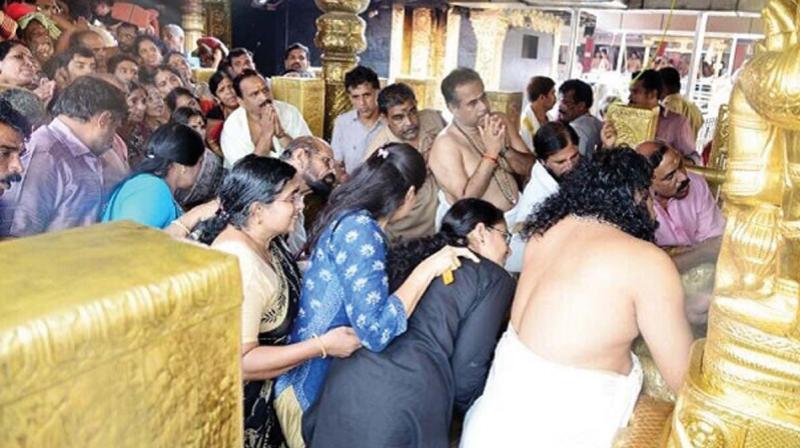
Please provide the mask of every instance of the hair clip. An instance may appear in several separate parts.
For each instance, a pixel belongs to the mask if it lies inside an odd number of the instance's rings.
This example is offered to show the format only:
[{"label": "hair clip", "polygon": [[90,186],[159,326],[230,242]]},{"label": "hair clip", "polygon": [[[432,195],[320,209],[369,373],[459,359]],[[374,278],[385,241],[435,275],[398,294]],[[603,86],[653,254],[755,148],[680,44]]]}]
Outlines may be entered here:
[{"label": "hair clip", "polygon": [[149,153],[144,156],[148,159],[153,159],[155,158],[155,154],[151,153]]},{"label": "hair clip", "polygon": [[384,147],[380,147],[377,152],[378,156],[382,158],[383,159],[387,159],[389,155],[389,154],[388,150]]}]

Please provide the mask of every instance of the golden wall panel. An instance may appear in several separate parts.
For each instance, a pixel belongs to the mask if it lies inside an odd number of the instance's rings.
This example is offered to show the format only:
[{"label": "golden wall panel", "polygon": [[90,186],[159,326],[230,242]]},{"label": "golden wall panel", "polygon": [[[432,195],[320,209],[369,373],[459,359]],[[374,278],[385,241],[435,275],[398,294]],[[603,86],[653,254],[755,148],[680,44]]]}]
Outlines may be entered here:
[{"label": "golden wall panel", "polygon": [[523,94],[520,92],[498,91],[487,91],[486,93],[490,106],[491,111],[496,112],[500,112],[506,115],[511,123],[520,123],[523,98]]},{"label": "golden wall panel", "polygon": [[274,98],[291,104],[298,108],[308,125],[313,134],[318,137],[323,137],[325,112],[325,83],[323,79],[315,78],[277,77],[272,77],[272,89]]},{"label": "golden wall panel", "polygon": [[126,222],[95,226],[1,243],[0,310],[0,447],[154,447],[177,446],[204,447],[241,446],[240,302],[241,286],[236,259],[206,248],[173,240],[164,233]]},{"label": "golden wall panel", "polygon": [[399,77],[393,82],[407,84],[414,92],[417,102],[417,107],[419,110],[436,107],[435,106],[438,90],[438,86],[435,79],[431,78]]},{"label": "golden wall panel", "polygon": [[658,122],[659,108],[644,109],[626,105],[615,102],[609,106],[606,116],[606,119],[614,124],[617,134],[616,145],[627,145],[633,148],[644,142],[655,138]]}]

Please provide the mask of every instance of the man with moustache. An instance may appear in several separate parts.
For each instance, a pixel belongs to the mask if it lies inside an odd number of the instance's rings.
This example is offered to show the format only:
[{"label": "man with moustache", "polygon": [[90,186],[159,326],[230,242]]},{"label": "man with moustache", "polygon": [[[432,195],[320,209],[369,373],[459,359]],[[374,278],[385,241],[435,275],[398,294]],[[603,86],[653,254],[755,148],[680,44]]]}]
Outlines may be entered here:
[{"label": "man with moustache", "polygon": [[309,48],[302,44],[297,42],[292,44],[285,50],[284,61],[284,68],[285,72],[290,72],[299,77],[306,78],[314,78],[313,74],[309,71],[310,65],[310,57]]},{"label": "man with moustache", "polygon": [[[705,180],[702,176],[687,171],[684,165],[685,159],[678,150],[660,141],[648,141],[637,146],[636,151],[647,158],[654,169],[652,177],[651,194],[654,200],[654,211],[659,224],[655,234],[655,241],[657,245],[668,250],[679,272],[685,273],[700,265],[716,262],[720,250],[725,224],[725,220]],[[710,290],[694,290],[686,292],[686,309],[687,315],[692,323],[701,324],[706,322],[711,292]]]},{"label": "man with moustache", "polygon": [[453,120],[436,138],[430,151],[429,166],[435,179],[442,191],[439,198],[440,205],[437,211],[437,223],[455,201],[469,197],[484,199],[505,212],[512,210],[518,201],[519,189],[515,175],[528,176],[534,159],[518,133],[508,132],[508,119],[501,114],[491,112],[482,81],[478,73],[471,69],[462,67],[454,70],[443,79],[441,89],[448,108],[453,116]]},{"label": "man with moustache", "polygon": [[639,145],[635,151],[647,157],[654,169],[651,189],[655,200],[654,207],[659,225],[655,234],[656,245],[663,247],[692,247],[709,240],[720,240],[724,230],[725,221],[707,184],[703,177],[687,171],[684,165],[684,158],[676,149],[660,141],[649,141]]},{"label": "man with moustache", "polygon": [[[287,146],[279,158],[292,165],[301,176],[305,185],[302,193],[312,193],[318,197],[324,198],[330,193],[336,180],[334,175],[335,169],[333,151],[328,143],[318,137],[310,136],[303,136],[295,139]],[[306,245],[307,235],[305,228],[305,215],[308,211],[307,207],[298,217],[295,224],[295,230],[287,237],[287,245],[292,253],[299,254]]]},{"label": "man with moustache", "polygon": [[[446,124],[438,111],[430,109],[418,111],[416,99],[413,90],[406,84],[398,83],[384,87],[378,96],[378,107],[384,127],[371,141],[365,155],[365,159],[380,147],[389,143],[405,143],[417,149],[428,162],[430,150],[436,137]],[[416,201],[409,215],[388,225],[386,230],[391,240],[401,238],[408,240],[429,236],[435,233],[435,220],[438,203],[438,187],[429,169],[427,180],[416,194]]]},{"label": "man with moustache", "polygon": [[590,110],[593,104],[593,92],[590,85],[580,80],[574,79],[563,82],[559,89],[559,121],[572,127],[578,135],[580,141],[579,148],[582,157],[590,158],[601,141],[602,122],[591,114]]},{"label": "man with moustache", "polygon": [[21,181],[23,169],[21,158],[25,149],[25,141],[30,137],[31,129],[27,119],[13,108],[10,103],[5,100],[0,99],[0,197],[7,190],[11,188],[12,183]]},{"label": "man with moustache", "polygon": [[262,156],[276,156],[281,154],[284,149],[294,138],[312,135],[309,129],[298,109],[287,103],[274,100],[268,81],[255,71],[247,69],[234,80],[233,84],[240,106],[225,119],[220,141],[225,160],[225,166],[229,168],[242,157],[252,153]]},{"label": "man with moustache", "polygon": [[108,82],[94,77],[83,76],[77,79],[59,96],[53,108],[54,118],[50,124],[39,128],[31,136],[28,146],[30,157],[25,163],[26,173],[16,192],[13,215],[9,235],[19,237],[60,230],[92,224],[98,221],[103,203],[105,171],[102,155],[112,147],[116,131],[126,116],[127,106],[124,92]]}]

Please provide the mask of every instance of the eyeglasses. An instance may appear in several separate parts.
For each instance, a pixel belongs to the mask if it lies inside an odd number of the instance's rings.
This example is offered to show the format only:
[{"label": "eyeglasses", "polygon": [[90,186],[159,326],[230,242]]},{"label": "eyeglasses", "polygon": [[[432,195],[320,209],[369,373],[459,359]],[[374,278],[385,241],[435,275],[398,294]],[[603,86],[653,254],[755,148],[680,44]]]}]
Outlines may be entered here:
[{"label": "eyeglasses", "polygon": [[488,227],[489,230],[497,232],[502,234],[505,242],[506,244],[510,244],[512,238],[512,234],[510,232],[499,229],[492,227]]},{"label": "eyeglasses", "polygon": [[304,200],[305,194],[300,192],[296,192],[288,198],[282,199],[275,199],[275,202],[283,202],[290,203],[294,205],[301,206],[304,204]]}]

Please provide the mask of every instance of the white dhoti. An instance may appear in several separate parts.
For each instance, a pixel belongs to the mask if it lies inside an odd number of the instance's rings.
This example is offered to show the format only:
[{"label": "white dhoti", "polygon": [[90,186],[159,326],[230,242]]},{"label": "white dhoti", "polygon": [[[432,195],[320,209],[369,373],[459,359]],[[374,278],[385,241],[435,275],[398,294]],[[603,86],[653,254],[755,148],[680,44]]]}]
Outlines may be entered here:
[{"label": "white dhoti", "polygon": [[565,448],[578,447],[607,448],[611,446],[619,429],[626,427],[640,392],[643,376],[638,358],[631,353],[633,365],[628,376],[612,372],[571,367],[545,360],[534,353],[520,341],[515,331],[510,326],[496,348],[494,361],[483,394],[466,414],[460,448],[507,447]]}]

